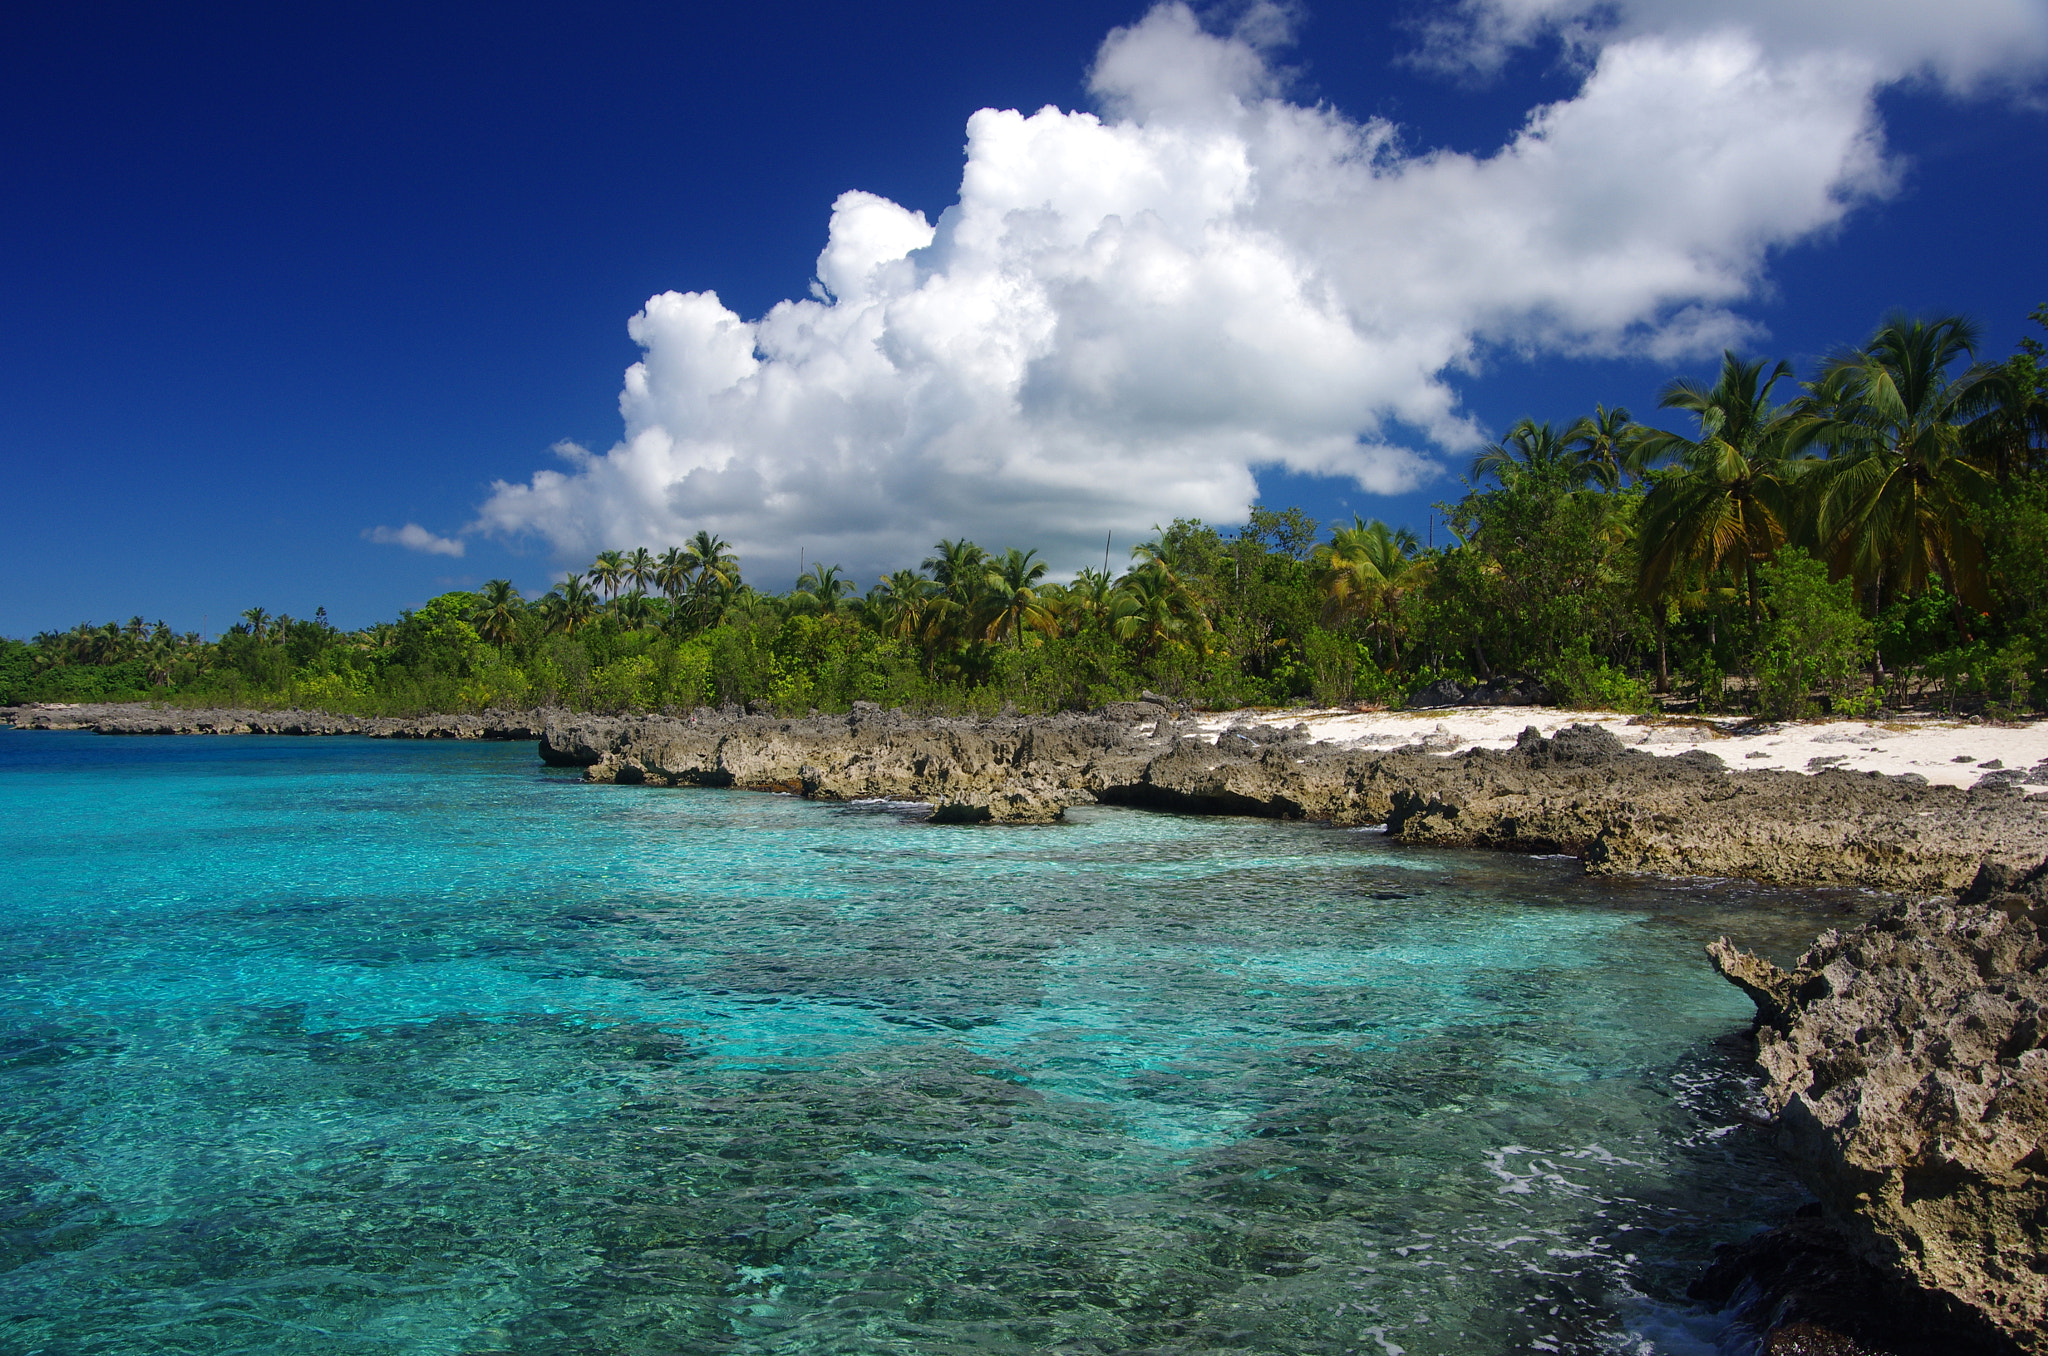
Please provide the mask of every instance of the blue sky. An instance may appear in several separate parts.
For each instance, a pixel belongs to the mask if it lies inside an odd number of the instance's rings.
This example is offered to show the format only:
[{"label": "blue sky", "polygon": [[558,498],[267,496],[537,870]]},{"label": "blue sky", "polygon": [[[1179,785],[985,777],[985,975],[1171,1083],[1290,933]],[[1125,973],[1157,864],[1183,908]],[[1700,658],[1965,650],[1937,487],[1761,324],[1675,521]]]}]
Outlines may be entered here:
[{"label": "blue sky", "polygon": [[[504,575],[535,592],[594,542],[631,546],[705,524],[740,542],[750,580],[786,588],[800,549],[867,575],[942,534],[1039,547],[1070,567],[1082,542],[1196,508],[1220,522],[1253,476],[1263,502],[1425,524],[1480,437],[1523,415],[1567,420],[1601,401],[1648,413],[1668,376],[1710,372],[1718,339],[1803,363],[1865,334],[1888,308],[1972,313],[2003,357],[2048,295],[2041,2],[1966,0],[1928,29],[1907,7],[1867,6],[1851,47],[1731,3],[1725,32],[1647,0],[1593,29],[1563,0],[1154,12],[1141,4],[670,6],[57,6],[12,16],[0,61],[7,210],[0,214],[1,635],[137,614],[212,632],[249,605],[363,625],[448,588]],[[620,453],[622,372],[644,356],[626,321],[666,291],[718,296],[672,304],[652,325],[636,462]],[[706,335],[810,296],[829,228],[846,249],[828,298],[787,309],[788,332],[743,330],[733,357]],[[983,196],[960,207],[970,117],[983,108],[1027,115],[975,123]],[[1045,241],[1028,249],[983,229],[1042,202]],[[1515,167],[1502,151],[1541,106],[1564,110]],[[1495,258],[1492,239],[1553,211],[1557,219]],[[703,394],[718,362],[751,363],[727,393]],[[1686,70],[1729,82],[1723,103],[1692,93]],[[547,467],[566,474],[545,493],[507,494]],[[1217,184],[1241,150],[1256,189]],[[1346,141],[1340,153],[1298,148],[1304,129]],[[581,470],[549,450],[565,441],[589,450]]]}]

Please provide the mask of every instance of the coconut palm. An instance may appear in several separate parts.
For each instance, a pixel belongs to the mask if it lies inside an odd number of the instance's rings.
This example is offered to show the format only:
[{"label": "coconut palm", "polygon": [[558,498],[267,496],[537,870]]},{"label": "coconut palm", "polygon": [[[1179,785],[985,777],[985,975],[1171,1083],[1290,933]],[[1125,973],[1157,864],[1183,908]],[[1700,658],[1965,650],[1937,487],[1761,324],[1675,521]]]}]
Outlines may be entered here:
[{"label": "coconut palm", "polygon": [[1119,640],[1134,644],[1145,656],[1153,654],[1166,645],[1206,631],[1207,621],[1198,602],[1181,581],[1157,560],[1129,572],[1118,584],[1111,614],[1111,630]]},{"label": "coconut palm", "polygon": [[1636,452],[1644,430],[1634,422],[1626,407],[1607,408],[1596,404],[1594,415],[1579,420],[1571,427],[1572,454],[1585,470],[1587,478],[1610,492],[1618,489],[1625,475],[1641,474]]},{"label": "coconut palm", "polygon": [[657,562],[645,546],[636,548],[622,559],[621,570],[622,578],[632,584],[634,591],[644,593],[648,585],[655,582],[658,572]]},{"label": "coconut palm", "polygon": [[1471,468],[1474,479],[1491,474],[1505,487],[1531,477],[1562,482],[1567,488],[1578,488],[1595,474],[1580,436],[1587,421],[1578,421],[1560,430],[1547,421],[1540,424],[1526,417],[1512,426],[1502,440],[1476,457]]},{"label": "coconut palm", "polygon": [[986,633],[989,598],[988,579],[989,555],[983,548],[965,539],[939,541],[932,554],[920,566],[931,574],[942,594],[931,607],[932,626],[940,640],[962,643],[982,638]]},{"label": "coconut palm", "polygon": [[240,613],[249,628],[249,633],[254,639],[261,640],[267,635],[272,619],[265,609],[257,606]]},{"label": "coconut palm", "polygon": [[588,580],[604,593],[605,598],[609,600],[617,595],[625,581],[625,558],[618,550],[607,550],[599,553],[587,573]]},{"label": "coconut palm", "polygon": [[517,638],[524,607],[519,591],[508,580],[498,579],[487,582],[479,593],[480,603],[471,615],[470,621],[482,639],[502,649]]},{"label": "coconut palm", "polygon": [[899,570],[884,578],[868,594],[866,604],[869,622],[881,634],[896,639],[923,643],[932,638],[929,633],[933,619],[933,604],[937,601],[938,585],[922,574],[908,570]]},{"label": "coconut palm", "polygon": [[740,584],[739,562],[731,552],[730,543],[708,531],[699,529],[683,546],[684,558],[700,592],[707,587],[725,593]]},{"label": "coconut palm", "polygon": [[815,610],[825,615],[838,612],[842,600],[852,593],[855,587],[852,581],[844,576],[839,565],[826,566],[815,565],[797,580],[790,596],[790,602],[799,604],[807,610]]},{"label": "coconut palm", "polygon": [[672,547],[662,553],[655,563],[652,581],[672,603],[679,603],[689,590],[696,569],[691,556],[684,548]]},{"label": "coconut palm", "polygon": [[570,574],[541,600],[547,631],[572,637],[597,614],[597,597],[578,575]]},{"label": "coconut palm", "polygon": [[1989,370],[1983,382],[1989,408],[1970,425],[1965,436],[1971,461],[1993,474],[2002,486],[2048,462],[2048,375],[2033,352],[2024,352]]},{"label": "coconut palm", "polygon": [[985,571],[989,616],[985,633],[987,639],[998,641],[1007,636],[1021,649],[1024,630],[1033,629],[1048,633],[1056,628],[1052,613],[1039,597],[1035,587],[1047,571],[1047,563],[1036,559],[1037,551],[1009,548],[1002,557],[991,559]]},{"label": "coconut palm", "polygon": [[1318,545],[1312,554],[1316,582],[1326,599],[1331,614],[1335,616],[1361,616],[1372,610],[1408,571],[1420,544],[1412,530],[1392,528],[1378,519],[1368,522],[1354,515],[1352,525],[1335,529],[1329,542]]},{"label": "coconut palm", "polygon": [[659,626],[662,619],[658,605],[643,592],[636,591],[617,598],[608,606],[608,610],[629,630],[651,629]]},{"label": "coconut palm", "polygon": [[1724,566],[1738,570],[1752,616],[1757,614],[1756,566],[1785,541],[1794,515],[1795,482],[1802,467],[1791,456],[1792,423],[1785,410],[1771,405],[1771,389],[1792,370],[1781,360],[1765,376],[1765,360],[1747,362],[1726,351],[1721,373],[1711,388],[1682,378],[1669,383],[1660,395],[1660,407],[1686,410],[1697,416],[1700,434],[1695,439],[1657,429],[1645,434],[1638,446],[1639,465],[1675,460],[1675,467],[1658,477],[1643,507],[1638,587],[1645,598],[1663,597],[1674,576],[1708,572]]},{"label": "coconut palm", "polygon": [[681,548],[681,563],[688,579],[689,595],[682,616],[687,616],[693,625],[708,626],[715,622],[741,590],[742,584],[739,561],[731,552],[730,543],[708,531],[699,529]]},{"label": "coconut palm", "polygon": [[1378,519],[1367,522],[1354,515],[1352,525],[1334,530],[1331,540],[1318,546],[1312,555],[1315,582],[1325,597],[1325,619],[1364,619],[1371,630],[1385,630],[1399,652],[1391,623],[1395,601],[1422,577],[1414,559],[1421,546],[1412,530],[1393,528]]},{"label": "coconut palm", "polygon": [[1818,476],[1817,543],[1834,568],[1869,584],[1888,579],[1908,595],[1924,591],[1931,573],[1953,597],[1988,607],[1982,574],[1982,545],[1969,526],[1969,510],[1994,484],[1994,473],[1969,459],[1971,422],[1993,411],[1998,391],[1992,369],[1976,366],[1953,370],[1973,355],[1978,327],[1958,315],[1928,321],[1895,316],[1885,322],[1864,348],[1830,362],[1801,404],[1801,440],[1829,448],[1830,456]]},{"label": "coconut palm", "polygon": [[166,637],[152,637],[142,652],[148,680],[153,687],[167,685],[175,666],[181,657],[178,646]]},{"label": "coconut palm", "polygon": [[1106,571],[1083,568],[1061,594],[1057,611],[1076,629],[1091,622],[1101,622],[1109,616],[1114,596],[1114,582]]},{"label": "coconut palm", "polygon": [[985,580],[989,557],[987,551],[965,538],[954,540],[942,540],[933,547],[934,553],[920,564],[941,588],[951,594],[973,595]]},{"label": "coconut palm", "polygon": [[708,531],[699,530],[684,545],[684,556],[692,575],[694,597],[716,597],[730,594],[741,585],[739,560],[731,552],[730,543]]}]

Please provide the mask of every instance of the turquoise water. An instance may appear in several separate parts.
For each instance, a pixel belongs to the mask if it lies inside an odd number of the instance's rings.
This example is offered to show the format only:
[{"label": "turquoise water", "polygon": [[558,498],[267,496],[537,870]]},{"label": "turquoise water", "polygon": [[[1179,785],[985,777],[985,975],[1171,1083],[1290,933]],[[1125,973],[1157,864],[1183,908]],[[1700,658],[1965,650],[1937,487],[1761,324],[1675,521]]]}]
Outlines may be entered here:
[{"label": "turquoise water", "polygon": [[1784,953],[1830,922],[1829,900],[1724,887],[1589,883],[1567,862],[1406,851],[1367,831],[1085,808],[1051,829],[934,828],[894,810],[743,793],[595,786],[538,767],[532,746],[248,738],[138,739],[0,733],[0,1350],[9,1353],[1306,1353],[1709,1352],[1742,1344],[1679,1298],[1711,1246],[1783,1214],[1799,1198],[1743,1119],[1745,1002],[1706,968],[1701,942],[1725,930]]}]

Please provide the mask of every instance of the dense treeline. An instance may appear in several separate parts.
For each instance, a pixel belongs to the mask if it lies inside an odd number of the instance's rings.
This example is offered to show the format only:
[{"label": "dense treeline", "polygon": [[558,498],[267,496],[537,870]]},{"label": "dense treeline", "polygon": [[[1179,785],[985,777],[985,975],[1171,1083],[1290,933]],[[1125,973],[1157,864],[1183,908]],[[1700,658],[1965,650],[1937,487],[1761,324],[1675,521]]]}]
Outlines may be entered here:
[{"label": "dense treeline", "polygon": [[1411,532],[1356,519],[1327,533],[1297,510],[1256,510],[1241,530],[1179,520],[1134,550],[1128,568],[1049,583],[1037,551],[950,540],[861,593],[837,566],[815,565],[781,595],[750,586],[726,543],[706,532],[671,550],[610,551],[536,600],[497,580],[357,632],[253,609],[216,642],[136,619],[0,643],[0,701],[163,698],[186,703],[290,704],[369,713],[555,704],[621,711],[743,702],[783,711],[844,708],[857,699],[930,710],[1083,708],[1152,688],[1212,706],[1399,701],[1433,682],[1540,682],[1564,705],[1644,710],[1657,698],[1788,716],[1936,703],[2015,711],[2048,697],[2048,363],[2033,339],[2001,363],[1979,362],[1969,321],[1895,319],[1800,383],[1788,365],[1727,355],[1714,383],[1670,382],[1659,402],[1685,426],[1673,432],[1604,408],[1563,428],[1524,420],[1475,461],[1463,498],[1440,506],[1453,540],[1426,550]]}]

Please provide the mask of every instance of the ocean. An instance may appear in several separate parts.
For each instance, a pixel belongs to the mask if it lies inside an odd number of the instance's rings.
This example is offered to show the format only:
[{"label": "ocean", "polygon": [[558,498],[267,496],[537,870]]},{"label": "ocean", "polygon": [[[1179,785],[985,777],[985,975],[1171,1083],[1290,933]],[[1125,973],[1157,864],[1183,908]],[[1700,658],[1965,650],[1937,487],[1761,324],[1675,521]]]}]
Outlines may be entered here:
[{"label": "ocean", "polygon": [[0,746],[0,1352],[70,1356],[257,1353],[1362,1353],[1738,1353],[1748,1339],[1682,1297],[1714,1246],[1779,1220],[1804,1198],[1768,1148],[1742,1046],[1750,1005],[1709,969],[1701,945],[1723,931],[1782,958],[1843,917],[1844,898],[1711,882],[1588,880],[1572,861],[1406,849],[1369,830],[1083,807],[1055,827],[932,827],[898,807],[727,791],[593,785],[539,765],[532,745],[245,737],[156,739],[9,731]]}]

